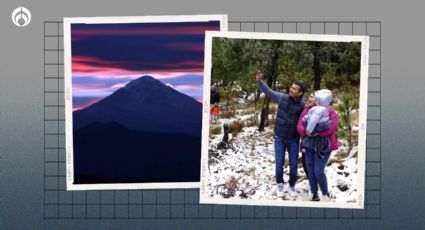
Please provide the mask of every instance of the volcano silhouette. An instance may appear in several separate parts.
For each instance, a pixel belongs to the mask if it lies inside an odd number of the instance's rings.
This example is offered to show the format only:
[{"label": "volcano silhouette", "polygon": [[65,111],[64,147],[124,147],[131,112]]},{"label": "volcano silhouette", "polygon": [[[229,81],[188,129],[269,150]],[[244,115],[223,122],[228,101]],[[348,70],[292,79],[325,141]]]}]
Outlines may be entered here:
[{"label": "volcano silhouette", "polygon": [[201,136],[202,120],[202,105],[193,98],[179,92],[150,76],[144,76],[130,82],[107,97],[92,105],[73,113],[74,171],[74,184],[104,183],[132,183],[155,182],[198,182],[200,178]]},{"label": "volcano silhouette", "polygon": [[73,113],[73,120],[74,130],[84,127],[94,122],[105,123],[115,122],[120,124],[131,130],[147,132],[166,133],[177,133],[195,136],[201,136],[202,120],[202,104],[191,97],[179,92],[150,76],[143,76],[128,83],[128,84],[102,100],[86,108]]}]

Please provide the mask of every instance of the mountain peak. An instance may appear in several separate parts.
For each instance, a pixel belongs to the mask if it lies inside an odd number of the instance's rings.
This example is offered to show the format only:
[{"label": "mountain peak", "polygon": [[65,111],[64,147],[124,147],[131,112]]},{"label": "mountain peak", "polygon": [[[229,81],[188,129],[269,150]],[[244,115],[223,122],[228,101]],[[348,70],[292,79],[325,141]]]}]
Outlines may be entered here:
[{"label": "mountain peak", "polygon": [[172,133],[179,133],[194,136],[199,136],[202,125],[202,104],[197,101],[193,98],[174,89],[168,86],[151,76],[145,75],[126,84],[124,87],[119,89],[112,94],[96,103],[84,109],[74,112],[74,130],[81,128],[95,122],[104,123],[110,123],[114,122],[119,124],[130,130],[135,130],[147,132]]},{"label": "mountain peak", "polygon": [[139,85],[143,84],[150,84],[148,85],[155,84],[163,84],[162,82],[157,79],[153,77],[148,75],[143,75],[145,76],[140,77],[129,82],[125,87],[129,88],[141,86]]}]

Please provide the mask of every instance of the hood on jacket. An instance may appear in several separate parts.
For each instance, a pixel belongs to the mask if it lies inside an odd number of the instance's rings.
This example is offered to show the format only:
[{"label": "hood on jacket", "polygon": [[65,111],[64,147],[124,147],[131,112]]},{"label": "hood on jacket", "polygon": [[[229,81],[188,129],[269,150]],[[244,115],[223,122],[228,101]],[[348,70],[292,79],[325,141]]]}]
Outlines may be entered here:
[{"label": "hood on jacket", "polygon": [[330,90],[326,89],[323,89],[316,91],[314,94],[316,98],[316,102],[318,105],[325,106],[329,106],[329,105],[332,101],[333,98],[332,93]]}]

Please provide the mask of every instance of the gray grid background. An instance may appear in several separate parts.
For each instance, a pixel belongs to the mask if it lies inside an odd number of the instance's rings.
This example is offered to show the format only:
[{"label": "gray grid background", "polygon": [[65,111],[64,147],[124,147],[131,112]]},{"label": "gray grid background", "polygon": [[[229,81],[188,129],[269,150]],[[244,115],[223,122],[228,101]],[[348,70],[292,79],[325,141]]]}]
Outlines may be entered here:
[{"label": "gray grid background", "polygon": [[66,191],[64,101],[63,34],[63,25],[61,21],[44,21],[44,219],[51,219],[381,219],[381,45],[381,22],[377,21],[249,21],[229,21],[229,31],[270,32],[355,35],[370,35],[367,130],[366,179],[365,209],[338,209],[254,206],[224,205],[199,205],[199,189],[147,190],[109,191]]}]

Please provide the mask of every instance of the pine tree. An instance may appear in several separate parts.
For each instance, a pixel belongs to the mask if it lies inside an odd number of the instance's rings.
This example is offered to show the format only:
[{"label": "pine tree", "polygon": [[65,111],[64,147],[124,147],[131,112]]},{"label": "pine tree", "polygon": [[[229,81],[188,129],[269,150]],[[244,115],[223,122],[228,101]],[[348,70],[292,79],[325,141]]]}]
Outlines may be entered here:
[{"label": "pine tree", "polygon": [[352,115],[353,111],[359,108],[359,101],[351,95],[347,94],[342,94],[340,100],[340,104],[338,104],[336,108],[339,113],[339,127],[338,136],[341,137],[345,137],[347,138],[348,146],[348,152],[350,152],[352,148],[352,143],[354,136],[354,134],[352,128]]}]

